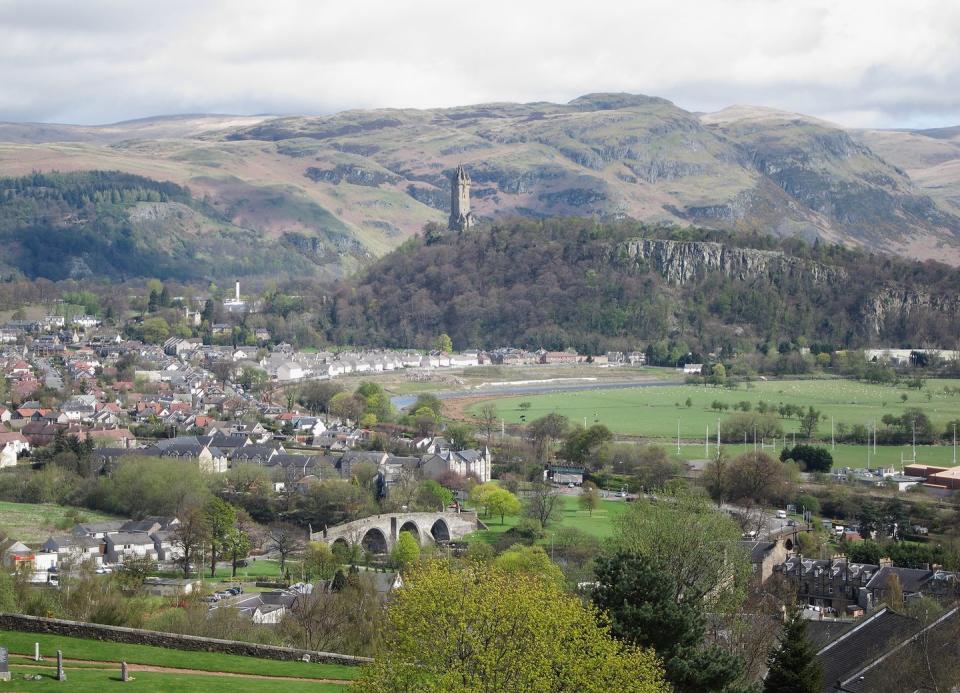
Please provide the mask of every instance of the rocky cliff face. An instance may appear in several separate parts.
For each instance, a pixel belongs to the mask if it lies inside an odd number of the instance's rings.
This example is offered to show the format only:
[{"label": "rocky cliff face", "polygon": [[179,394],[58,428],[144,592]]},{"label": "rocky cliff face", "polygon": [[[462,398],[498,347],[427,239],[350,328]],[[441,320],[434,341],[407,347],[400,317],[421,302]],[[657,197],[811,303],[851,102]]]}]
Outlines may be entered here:
[{"label": "rocky cliff face", "polygon": [[942,319],[956,321],[960,318],[960,295],[933,294],[926,290],[900,287],[883,287],[861,305],[861,313],[870,334],[880,335],[895,324],[904,321],[920,322],[924,318],[937,320]]},{"label": "rocky cliff face", "polygon": [[702,279],[709,273],[718,272],[729,278],[744,281],[763,279],[776,283],[785,278],[798,279],[813,283],[843,283],[848,279],[845,270],[785,255],[781,252],[739,248],[711,242],[689,242],[655,239],[641,239],[627,242],[622,249],[633,262],[644,261],[650,265],[669,282],[678,285]]},{"label": "rocky cliff face", "polygon": [[[617,249],[619,255],[638,266],[644,264],[652,268],[670,283],[679,286],[700,281],[712,273],[719,273],[730,279],[741,281],[765,280],[776,287],[785,284],[825,287],[835,294],[843,294],[857,278],[849,276],[845,269],[786,255],[782,252],[740,248],[712,242],[689,242],[655,239],[639,239],[626,242]],[[852,306],[853,313],[862,320],[866,334],[880,338],[892,331],[899,332],[903,325],[915,325],[917,331],[914,336],[918,343],[923,340],[922,327],[926,321],[960,320],[960,296],[932,292],[922,287],[889,285],[880,286],[858,305]]]}]

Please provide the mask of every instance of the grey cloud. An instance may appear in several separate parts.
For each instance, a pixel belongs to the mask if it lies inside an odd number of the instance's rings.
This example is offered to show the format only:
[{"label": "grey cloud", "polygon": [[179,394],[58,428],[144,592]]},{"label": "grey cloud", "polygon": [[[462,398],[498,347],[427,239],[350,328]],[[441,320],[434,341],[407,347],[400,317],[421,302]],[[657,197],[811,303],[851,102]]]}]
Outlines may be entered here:
[{"label": "grey cloud", "polygon": [[787,2],[783,0],[650,0],[646,2],[535,0],[456,4],[441,0],[400,3],[318,0],[166,0],[162,3],[132,3],[119,0],[0,0],[0,119],[89,123],[179,112],[324,113],[345,108],[445,106],[496,100],[567,100],[590,91],[629,91],[663,96],[690,110],[715,110],[734,103],[752,103],[839,119],[849,125],[930,126],[960,123],[960,7],[947,0],[931,0],[919,6],[863,0]]}]

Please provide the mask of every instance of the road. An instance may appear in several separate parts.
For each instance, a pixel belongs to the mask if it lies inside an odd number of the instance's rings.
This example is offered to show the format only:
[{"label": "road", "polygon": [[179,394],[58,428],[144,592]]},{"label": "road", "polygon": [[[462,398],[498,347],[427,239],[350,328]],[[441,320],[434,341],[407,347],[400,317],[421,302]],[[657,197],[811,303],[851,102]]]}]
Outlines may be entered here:
[{"label": "road", "polygon": [[47,358],[41,358],[37,360],[37,365],[43,373],[43,381],[45,386],[58,391],[62,391],[64,387],[64,383],[61,375]]}]

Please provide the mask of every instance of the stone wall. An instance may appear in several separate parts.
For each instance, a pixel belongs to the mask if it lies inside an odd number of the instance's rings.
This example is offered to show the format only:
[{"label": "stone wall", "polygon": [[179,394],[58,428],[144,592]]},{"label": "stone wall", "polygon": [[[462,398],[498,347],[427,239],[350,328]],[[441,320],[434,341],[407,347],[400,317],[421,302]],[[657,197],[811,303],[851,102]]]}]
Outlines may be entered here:
[{"label": "stone wall", "polygon": [[[305,655],[310,655],[310,662],[359,666],[372,660],[362,657],[235,641],[95,624],[14,614],[0,613],[0,630],[50,634],[131,644],[149,645],[181,650],[212,652],[287,661],[302,660]],[[70,657],[68,649],[64,656]]]}]

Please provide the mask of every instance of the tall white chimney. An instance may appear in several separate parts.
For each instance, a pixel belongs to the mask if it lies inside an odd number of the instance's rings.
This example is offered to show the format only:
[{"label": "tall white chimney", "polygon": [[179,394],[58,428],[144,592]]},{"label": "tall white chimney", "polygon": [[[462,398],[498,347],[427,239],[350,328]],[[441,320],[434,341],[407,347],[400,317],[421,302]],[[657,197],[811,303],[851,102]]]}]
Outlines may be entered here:
[{"label": "tall white chimney", "polygon": [[235,298],[238,303],[240,300],[240,283],[238,279],[235,283]]}]

